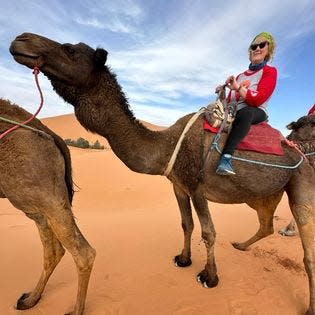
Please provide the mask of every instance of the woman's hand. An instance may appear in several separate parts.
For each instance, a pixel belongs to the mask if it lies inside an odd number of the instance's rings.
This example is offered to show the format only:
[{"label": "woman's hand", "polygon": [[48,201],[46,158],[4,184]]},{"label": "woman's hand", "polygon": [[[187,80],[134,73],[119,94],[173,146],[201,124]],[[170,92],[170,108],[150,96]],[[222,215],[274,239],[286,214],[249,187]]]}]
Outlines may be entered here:
[{"label": "woman's hand", "polygon": [[238,91],[240,87],[240,86],[237,82],[235,77],[232,75],[228,77],[226,81],[227,87],[232,90],[236,90]]}]

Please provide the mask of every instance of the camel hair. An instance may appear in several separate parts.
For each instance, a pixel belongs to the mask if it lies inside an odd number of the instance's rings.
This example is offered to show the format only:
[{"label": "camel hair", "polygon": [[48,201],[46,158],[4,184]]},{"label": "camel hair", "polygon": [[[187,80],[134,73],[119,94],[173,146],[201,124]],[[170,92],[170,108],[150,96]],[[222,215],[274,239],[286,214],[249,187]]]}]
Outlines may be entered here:
[{"label": "camel hair", "polygon": [[[74,219],[71,209],[71,205],[73,194],[73,186],[70,153],[64,141],[35,118],[29,125],[39,131],[28,130],[21,127],[10,133],[0,140],[0,198],[6,198],[18,209],[24,212],[26,216],[34,221],[38,229],[43,248],[43,269],[40,278],[33,291],[23,294],[18,300],[16,306],[17,310],[24,310],[33,307],[40,299],[49,278],[65,252],[65,247],[71,254],[76,264],[78,276],[78,284],[77,299],[74,311],[68,314],[79,315],[83,313],[89,280],[96,252],[89,244],[80,231]],[[6,100],[0,99],[0,116],[4,118],[19,122],[24,121],[31,117],[30,113]],[[0,120],[0,134],[13,126],[8,123]]]},{"label": "camel hair", "polygon": [[[315,315],[315,273],[314,269],[315,259],[314,237],[315,233],[315,192],[313,188],[315,183],[315,171],[306,160],[295,170],[275,168],[235,161],[234,165],[237,175],[233,177],[220,177],[215,172],[219,156],[215,151],[204,166],[204,159],[214,135],[203,131],[203,118],[199,117],[187,133],[183,141],[173,168],[167,177],[172,182],[181,215],[184,238],[184,247],[180,254],[174,257],[177,266],[182,267],[191,265],[191,237],[194,226],[192,216],[191,200],[200,222],[207,255],[205,267],[196,277],[205,287],[213,287],[218,284],[218,280],[214,251],[216,232],[209,212],[207,200],[214,202],[227,204],[246,203],[257,211],[260,227],[256,234],[243,243],[233,243],[236,249],[244,250],[250,245],[273,232],[273,215],[284,191],[287,193],[291,210],[297,222],[305,255],[304,261],[310,284],[310,303],[309,310]],[[67,102],[73,105],[76,117],[86,129],[103,136],[107,139],[114,153],[133,171],[155,175],[163,175],[180,135],[193,114],[182,117],[173,125],[163,131],[151,131],[135,119],[127,100],[115,76],[106,65],[107,51],[101,48],[94,49],[83,43],[75,44],[62,44],[39,35],[24,32],[11,43],[10,51],[17,62],[30,68],[37,65],[51,83],[55,91]],[[300,154],[294,149],[283,144],[284,155],[280,156],[241,151],[235,152],[238,156],[275,164],[294,165],[300,160]],[[198,176],[204,167],[204,177]]]},{"label": "camel hair", "polygon": [[[314,153],[307,156],[311,165],[315,168],[315,131],[312,127],[315,123],[315,114],[305,116],[301,117],[297,122],[292,122],[286,127],[292,131],[288,137],[287,136],[288,140],[298,142],[300,150],[305,154],[310,153]],[[285,227],[279,230],[278,233],[284,236],[293,236],[297,235],[297,231],[295,221],[296,220],[292,219],[289,224]]]}]

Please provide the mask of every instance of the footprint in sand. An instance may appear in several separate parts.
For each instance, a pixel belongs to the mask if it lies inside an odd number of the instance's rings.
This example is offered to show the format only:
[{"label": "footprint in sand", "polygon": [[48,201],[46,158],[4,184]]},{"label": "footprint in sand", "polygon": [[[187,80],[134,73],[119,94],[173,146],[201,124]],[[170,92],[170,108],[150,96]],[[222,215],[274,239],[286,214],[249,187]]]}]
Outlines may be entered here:
[{"label": "footprint in sand", "polygon": [[25,227],[25,224],[20,224],[22,225],[11,225],[8,227],[13,228],[21,228]]},{"label": "footprint in sand", "polygon": [[257,315],[258,313],[257,309],[254,307],[250,301],[241,301],[237,300],[239,301],[230,301],[228,302],[230,313],[228,314],[235,315]]}]

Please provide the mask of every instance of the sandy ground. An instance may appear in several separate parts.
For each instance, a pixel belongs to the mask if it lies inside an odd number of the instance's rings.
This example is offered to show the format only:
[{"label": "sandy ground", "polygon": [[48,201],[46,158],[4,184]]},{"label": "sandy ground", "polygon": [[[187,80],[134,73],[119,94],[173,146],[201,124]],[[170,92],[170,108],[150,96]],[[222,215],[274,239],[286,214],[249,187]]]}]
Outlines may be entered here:
[{"label": "sandy ground", "polygon": [[[308,301],[307,278],[302,264],[303,254],[299,237],[285,238],[275,234],[255,244],[246,252],[237,251],[231,246],[230,241],[244,241],[254,234],[258,227],[256,213],[245,205],[231,205],[209,204],[217,232],[215,252],[220,282],[216,288],[206,289],[196,282],[196,275],[202,270],[205,263],[205,247],[201,240],[199,223],[196,215],[192,246],[192,266],[183,269],[174,266],[172,258],[182,250],[183,238],[179,213],[170,183],[164,177],[139,174],[132,172],[109,150],[100,151],[71,148],[75,183],[80,187],[74,198],[73,211],[81,230],[98,253],[90,282],[85,315],[165,314],[184,315],[204,314],[263,315],[283,314],[290,315],[304,314]],[[70,255],[66,254],[50,279],[40,302],[31,310],[21,312],[14,309],[14,304],[20,295],[31,290],[39,277],[42,266],[42,248],[35,225],[20,211],[16,209],[5,199],[0,199],[0,206],[0,315],[20,314],[31,315],[56,315],[72,310],[76,294],[77,281],[75,266]],[[82,136],[90,141],[98,139],[104,144],[99,136],[88,134],[74,119],[73,114],[42,120],[64,138]],[[276,231],[291,218],[285,196],[276,212],[275,223]]]}]

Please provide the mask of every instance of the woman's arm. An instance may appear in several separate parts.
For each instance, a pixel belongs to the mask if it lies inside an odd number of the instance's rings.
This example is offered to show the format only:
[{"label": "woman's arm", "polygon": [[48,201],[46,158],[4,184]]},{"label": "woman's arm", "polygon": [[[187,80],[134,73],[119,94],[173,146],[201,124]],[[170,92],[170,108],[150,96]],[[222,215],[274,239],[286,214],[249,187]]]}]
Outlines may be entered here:
[{"label": "woman's arm", "polygon": [[270,98],[275,88],[277,79],[277,71],[275,68],[271,67],[267,67],[263,69],[263,74],[257,86],[257,91],[253,91],[249,89],[241,88],[240,90],[240,94],[244,99],[246,103],[250,106],[258,107],[264,103],[264,102]]},{"label": "woman's arm", "polygon": [[277,76],[277,72],[275,68],[271,67],[264,68],[262,77],[259,82],[257,87],[257,91],[253,91],[246,87],[245,85],[239,84],[234,76],[230,76],[226,81],[227,85],[231,90],[235,90],[239,93],[240,97],[242,97],[249,106],[259,107],[261,105],[271,96],[275,88],[276,84]]}]

